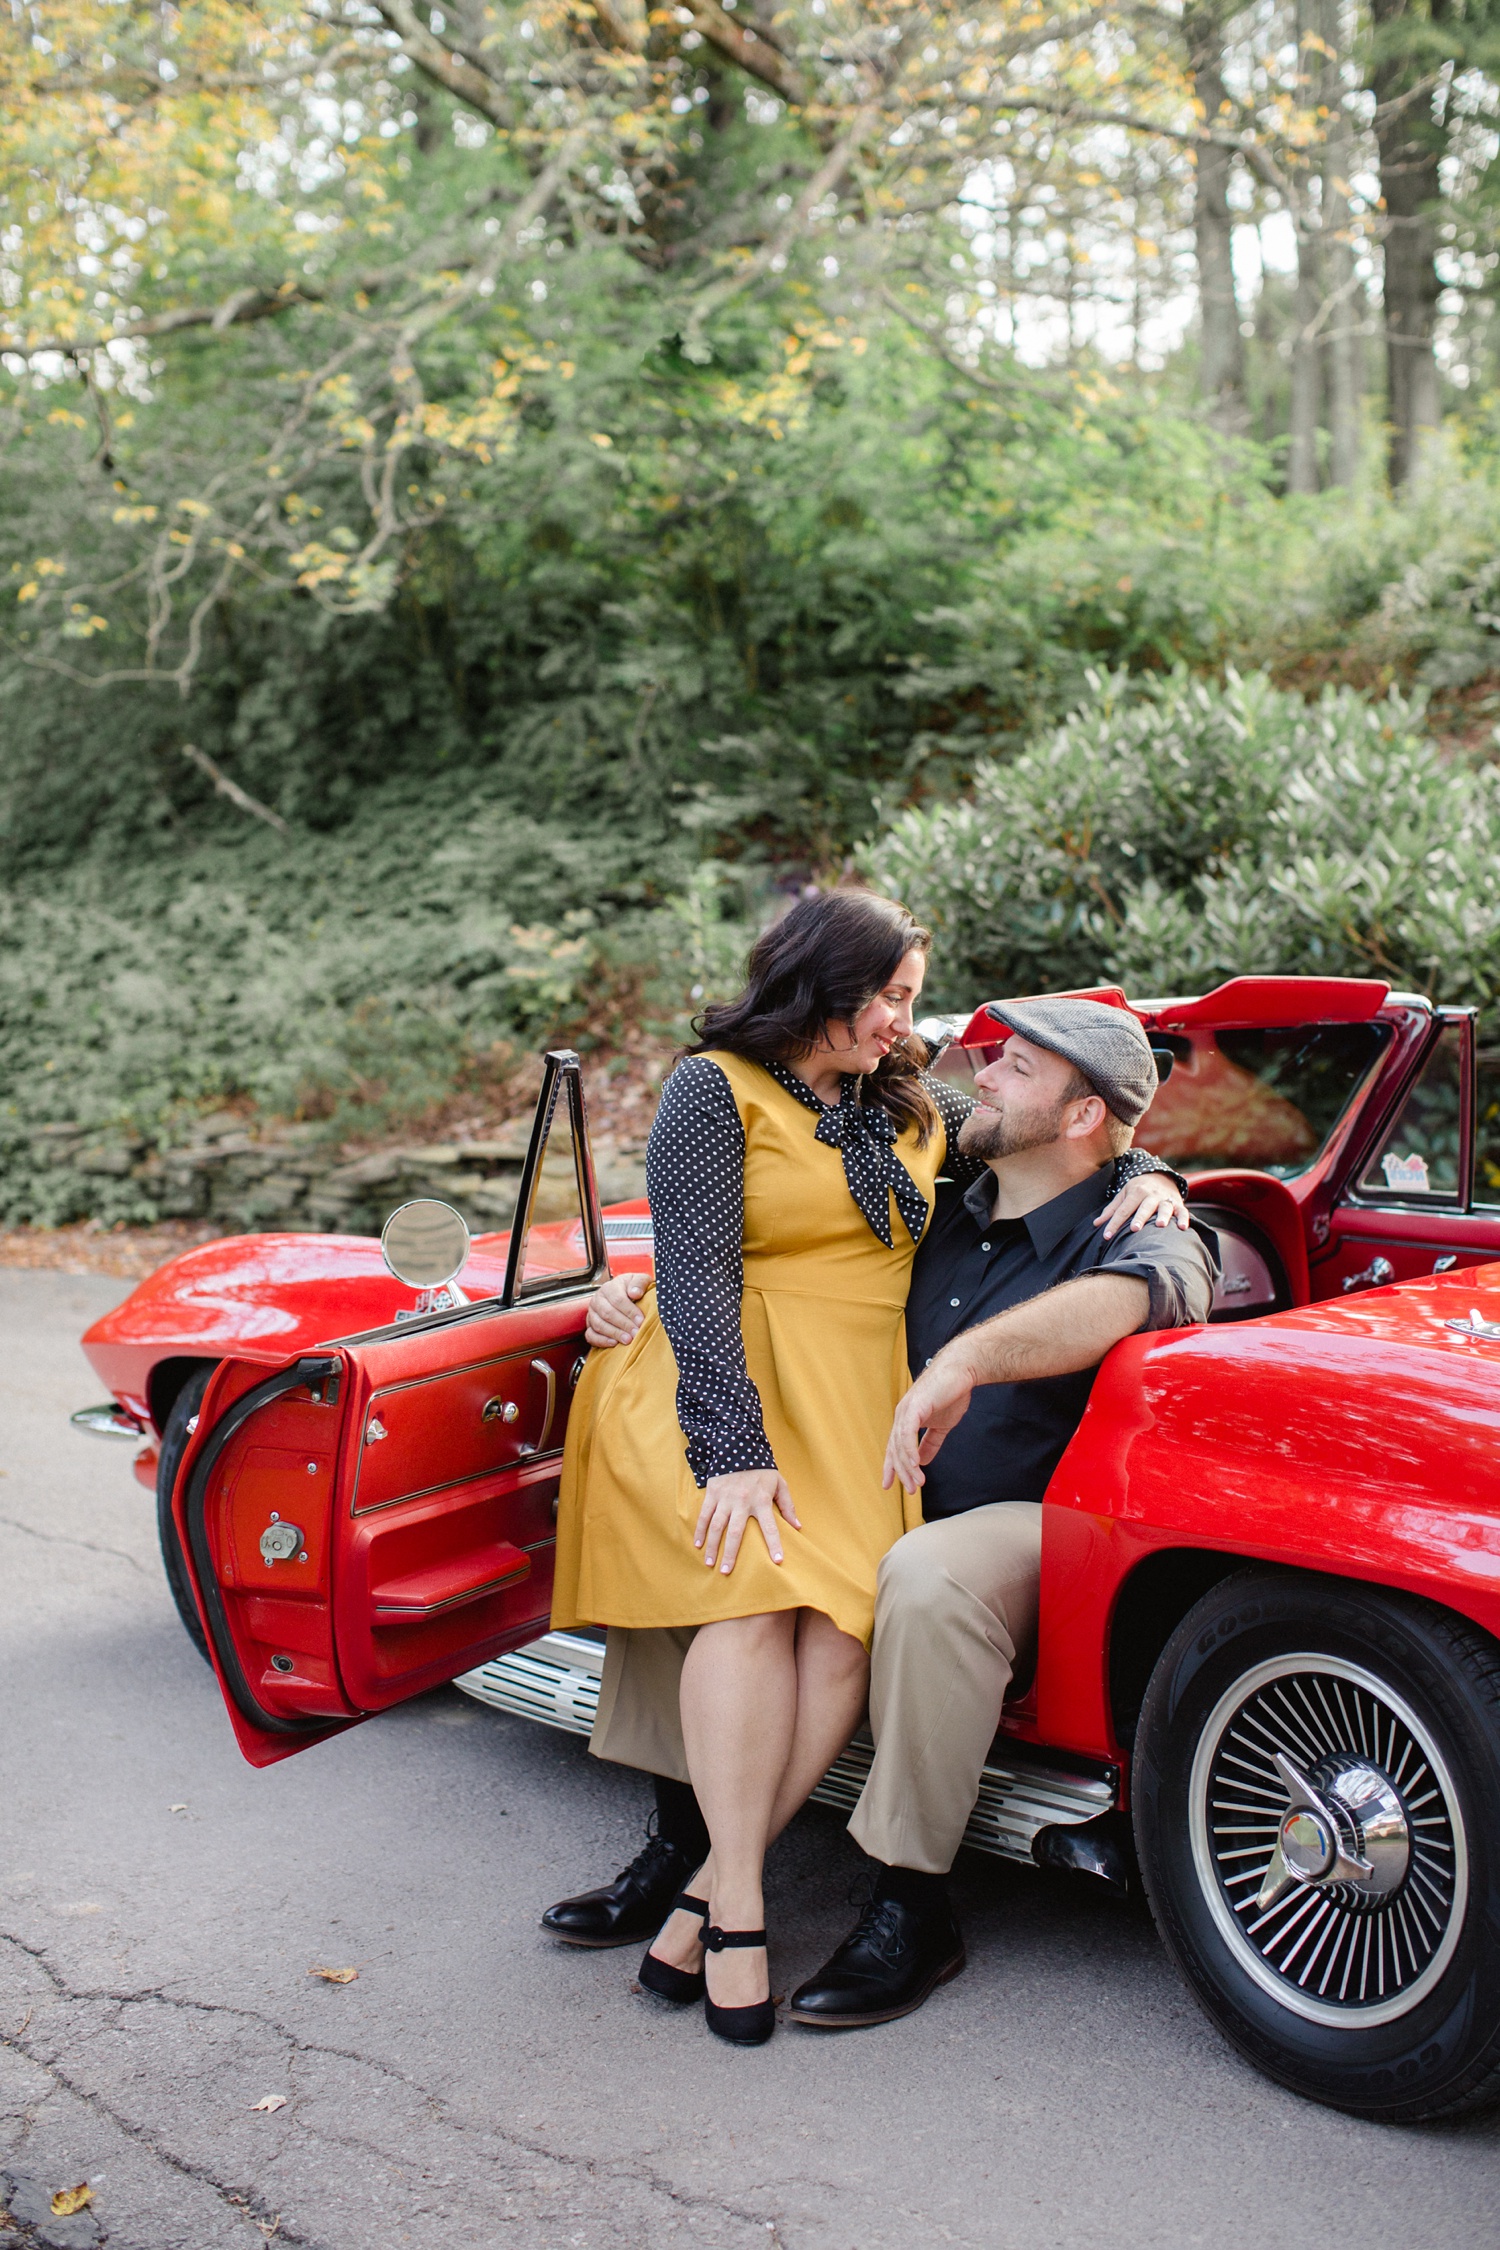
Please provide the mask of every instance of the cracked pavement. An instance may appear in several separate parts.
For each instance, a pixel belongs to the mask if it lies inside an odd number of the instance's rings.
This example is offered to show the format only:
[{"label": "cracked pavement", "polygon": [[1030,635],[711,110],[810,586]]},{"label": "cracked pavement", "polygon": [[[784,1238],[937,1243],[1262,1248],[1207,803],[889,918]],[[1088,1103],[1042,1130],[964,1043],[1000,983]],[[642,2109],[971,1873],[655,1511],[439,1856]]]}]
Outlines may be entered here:
[{"label": "cracked pavement", "polygon": [[[612,1873],[636,1848],[647,1802],[640,1778],[600,1767],[575,1740],[488,1712],[447,1689],[261,1774],[240,1761],[212,1679],[181,1632],[156,1563],[153,1502],[130,1476],[130,1449],[71,1432],[65,1415],[97,1394],[75,1338],[128,1284],[53,1273],[0,1271],[0,1586],[0,2214],[0,2249],[223,2250],[498,2250],[750,2250],[901,2250],[946,2243],[995,2250],[1172,2250],[1311,2230],[1373,2250],[1493,2244],[1500,2122],[1393,2131],[1307,2106],[1257,2077],[1225,2048],[1182,1992],[1145,1918],[1080,1884],[968,1857],[959,1880],[971,1967],[914,2018],[840,2038],[782,2029],[767,2050],[738,2053],[633,1989],[634,1954],[560,1951],[535,1926],[550,1898]],[[833,1813],[812,1808],[777,1848],[769,1894],[777,1990],[807,1974],[843,1930],[858,1860]],[[74,2218],[52,2218],[51,2195],[86,2180],[95,2200]],[[308,1973],[319,1965],[357,1966],[358,1981],[335,1987]]]}]

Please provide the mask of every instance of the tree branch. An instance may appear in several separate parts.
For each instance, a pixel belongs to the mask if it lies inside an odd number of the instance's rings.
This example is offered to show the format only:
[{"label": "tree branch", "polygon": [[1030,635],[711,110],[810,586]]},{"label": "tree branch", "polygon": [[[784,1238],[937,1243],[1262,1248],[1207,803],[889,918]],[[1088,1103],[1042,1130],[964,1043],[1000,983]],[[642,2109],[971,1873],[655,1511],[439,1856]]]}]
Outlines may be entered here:
[{"label": "tree branch", "polygon": [[454,52],[422,22],[410,0],[374,0],[383,19],[398,36],[404,52],[415,65],[457,99],[499,125],[509,127],[515,122],[513,108],[491,76]]},{"label": "tree branch", "polygon": [[861,105],[848,129],[803,190],[780,229],[760,249],[733,272],[706,286],[693,304],[683,334],[682,350],[690,361],[712,356],[703,338],[704,324],[724,305],[784,259],[818,205],[841,185],[861,144],[880,112],[882,98],[876,95]]},{"label": "tree branch", "polygon": [[208,755],[194,744],[183,744],[181,753],[205,774],[218,794],[222,795],[244,812],[263,821],[285,837],[289,832],[288,825],[283,817],[254,798],[222,771]]},{"label": "tree branch", "polygon": [[790,104],[797,105],[807,101],[807,89],[799,71],[764,37],[748,24],[741,24],[715,0],[683,0],[699,33],[724,57],[761,82]]},{"label": "tree branch", "polygon": [[321,293],[290,283],[272,294],[255,287],[238,290],[217,306],[179,308],[135,321],[122,323],[93,337],[53,337],[30,343],[0,334],[0,354],[29,359],[52,353],[70,356],[98,351],[113,343],[159,336],[199,327],[216,330],[278,316],[299,304],[322,302]]},{"label": "tree branch", "polygon": [[607,45],[619,51],[635,55],[643,54],[646,42],[644,32],[626,17],[612,0],[590,0],[592,11]]}]

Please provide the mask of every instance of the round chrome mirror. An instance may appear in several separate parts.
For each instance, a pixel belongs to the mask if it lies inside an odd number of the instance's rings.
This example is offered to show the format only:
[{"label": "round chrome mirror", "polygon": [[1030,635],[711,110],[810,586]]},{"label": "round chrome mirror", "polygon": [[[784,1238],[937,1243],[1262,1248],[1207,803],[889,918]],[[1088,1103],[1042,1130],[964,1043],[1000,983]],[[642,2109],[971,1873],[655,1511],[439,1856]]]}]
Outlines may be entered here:
[{"label": "round chrome mirror", "polygon": [[452,1283],[463,1269],[470,1251],[470,1233],[462,1214],[442,1201],[423,1198],[409,1202],[390,1214],[380,1238],[386,1265],[395,1277],[414,1288],[436,1291]]}]

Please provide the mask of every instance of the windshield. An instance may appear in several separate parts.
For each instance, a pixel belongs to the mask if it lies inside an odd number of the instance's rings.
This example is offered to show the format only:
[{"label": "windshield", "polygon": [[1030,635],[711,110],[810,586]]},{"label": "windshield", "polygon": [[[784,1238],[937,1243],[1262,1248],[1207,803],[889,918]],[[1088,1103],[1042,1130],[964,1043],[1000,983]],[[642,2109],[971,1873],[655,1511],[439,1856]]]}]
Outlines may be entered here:
[{"label": "windshield", "polygon": [[[1227,1167],[1258,1169],[1286,1179],[1306,1170],[1320,1154],[1389,1040],[1389,1026],[1368,1022],[1249,1030],[1201,1030],[1189,1035],[1150,1034],[1154,1046],[1171,1050],[1175,1064],[1136,1133],[1135,1145],[1162,1157],[1187,1174]],[[992,1050],[948,1048],[938,1068],[964,1085]]]},{"label": "windshield", "polygon": [[1223,1167],[1249,1167],[1284,1178],[1303,1172],[1321,1153],[1389,1038],[1389,1027],[1370,1023],[1209,1032],[1167,1040],[1177,1057],[1170,1077],[1161,1088],[1136,1135],[1136,1145],[1166,1158],[1186,1173]]}]

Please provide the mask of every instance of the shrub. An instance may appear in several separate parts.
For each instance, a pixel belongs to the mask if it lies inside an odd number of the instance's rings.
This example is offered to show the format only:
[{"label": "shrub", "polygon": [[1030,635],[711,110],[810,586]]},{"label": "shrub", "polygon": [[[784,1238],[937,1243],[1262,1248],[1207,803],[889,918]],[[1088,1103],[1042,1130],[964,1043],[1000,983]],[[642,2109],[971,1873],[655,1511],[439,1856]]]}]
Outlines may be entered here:
[{"label": "shrub", "polygon": [[1376,702],[1344,689],[1308,703],[1259,675],[1212,684],[1180,674],[1139,685],[1096,677],[1090,701],[1023,756],[983,764],[967,801],[906,812],[865,855],[871,877],[900,896],[939,933],[934,997],[961,1005],[989,992],[1055,989],[1116,977],[1138,992],[1198,991],[1239,972],[1379,974],[1442,999],[1492,1008],[1500,981],[1500,776],[1493,767],[1440,759],[1422,730],[1421,707],[1394,693]]}]

